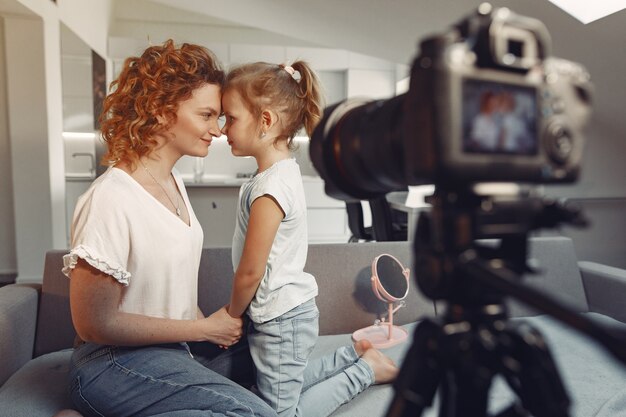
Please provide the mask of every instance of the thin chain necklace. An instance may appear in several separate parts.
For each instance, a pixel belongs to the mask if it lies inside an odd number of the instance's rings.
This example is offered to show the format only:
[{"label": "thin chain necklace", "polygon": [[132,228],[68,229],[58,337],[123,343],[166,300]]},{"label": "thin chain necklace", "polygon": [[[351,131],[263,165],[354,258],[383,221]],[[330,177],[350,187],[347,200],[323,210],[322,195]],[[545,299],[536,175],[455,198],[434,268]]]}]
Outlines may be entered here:
[{"label": "thin chain necklace", "polygon": [[179,217],[181,217],[180,202],[180,200],[177,193],[177,203],[179,204],[174,204],[173,200],[170,197],[163,186],[152,174],[148,169],[141,159],[140,162],[143,167],[148,174],[163,191],[167,198],[175,209],[175,214]]}]

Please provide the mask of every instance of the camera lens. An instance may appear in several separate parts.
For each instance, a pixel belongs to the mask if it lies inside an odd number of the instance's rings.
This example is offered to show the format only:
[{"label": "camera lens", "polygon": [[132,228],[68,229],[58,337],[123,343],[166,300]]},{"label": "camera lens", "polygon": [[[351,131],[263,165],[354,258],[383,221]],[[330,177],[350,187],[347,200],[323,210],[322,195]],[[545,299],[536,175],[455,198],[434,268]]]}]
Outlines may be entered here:
[{"label": "camera lens", "polygon": [[365,200],[374,198],[395,190],[405,190],[407,185],[404,170],[404,156],[402,132],[402,107],[404,100],[404,94],[388,100],[368,101],[361,99],[349,99],[326,108],[323,116],[312,136],[310,146],[310,156],[313,164],[326,183],[326,193],[333,197],[347,201],[357,199]]}]

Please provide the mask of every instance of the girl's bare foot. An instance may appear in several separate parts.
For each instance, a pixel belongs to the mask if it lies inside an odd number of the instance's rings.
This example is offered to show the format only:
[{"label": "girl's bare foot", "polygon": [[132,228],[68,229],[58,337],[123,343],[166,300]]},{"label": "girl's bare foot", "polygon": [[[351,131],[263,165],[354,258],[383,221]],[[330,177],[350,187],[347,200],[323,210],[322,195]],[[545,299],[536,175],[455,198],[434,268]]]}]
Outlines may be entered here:
[{"label": "girl's bare foot", "polygon": [[389,383],[395,379],[399,370],[391,358],[387,357],[377,349],[371,348],[365,351],[362,357],[370,366],[374,372],[375,376],[375,384]]},{"label": "girl's bare foot", "polygon": [[354,343],[354,348],[356,352],[359,357],[362,357],[364,353],[368,350],[372,348],[372,344],[369,340],[363,339],[359,340]]}]

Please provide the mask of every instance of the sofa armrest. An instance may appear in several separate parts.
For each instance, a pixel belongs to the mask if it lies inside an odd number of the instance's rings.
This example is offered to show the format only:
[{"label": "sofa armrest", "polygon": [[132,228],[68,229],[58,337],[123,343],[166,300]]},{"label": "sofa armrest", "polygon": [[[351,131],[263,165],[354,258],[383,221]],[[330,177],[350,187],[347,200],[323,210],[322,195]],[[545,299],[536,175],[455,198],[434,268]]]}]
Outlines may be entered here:
[{"label": "sofa armrest", "polygon": [[37,284],[29,285],[13,284],[0,288],[0,336],[0,382],[0,386],[5,383],[13,373],[19,369],[33,357],[37,315],[39,297],[41,286]]},{"label": "sofa armrest", "polygon": [[626,305],[624,302],[626,295],[626,270],[612,267],[593,262],[583,261],[578,263],[581,273],[588,304],[590,311],[600,313],[606,315],[623,322],[626,322]]}]

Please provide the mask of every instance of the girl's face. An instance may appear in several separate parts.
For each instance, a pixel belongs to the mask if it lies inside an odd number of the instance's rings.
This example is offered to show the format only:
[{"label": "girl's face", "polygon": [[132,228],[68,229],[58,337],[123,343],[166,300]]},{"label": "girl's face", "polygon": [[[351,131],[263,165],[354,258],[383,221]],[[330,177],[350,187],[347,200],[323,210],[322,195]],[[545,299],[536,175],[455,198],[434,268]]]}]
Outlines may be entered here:
[{"label": "girl's face", "polygon": [[221,135],[218,123],[218,118],[221,113],[221,88],[217,85],[207,83],[193,91],[190,98],[179,103],[176,123],[167,130],[166,134],[170,141],[167,145],[182,155],[205,157],[208,153],[208,148],[213,138]]},{"label": "girl's face", "polygon": [[228,143],[231,147],[232,154],[236,156],[255,156],[255,152],[258,148],[260,144],[259,135],[259,123],[245,106],[243,101],[239,93],[233,89],[229,89],[222,95],[222,104],[226,122],[221,132],[228,137]]}]

